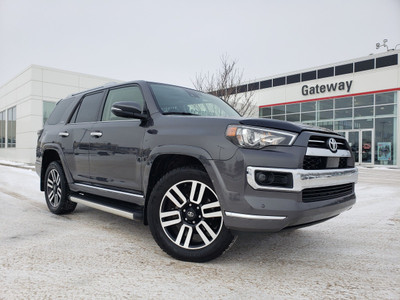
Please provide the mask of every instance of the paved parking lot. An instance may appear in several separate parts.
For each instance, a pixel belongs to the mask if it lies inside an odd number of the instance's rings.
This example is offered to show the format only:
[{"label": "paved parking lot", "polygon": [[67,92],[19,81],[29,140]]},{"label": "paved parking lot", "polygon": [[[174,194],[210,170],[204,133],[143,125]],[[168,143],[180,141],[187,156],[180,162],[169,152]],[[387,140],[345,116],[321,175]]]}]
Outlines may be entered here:
[{"label": "paved parking lot", "polygon": [[332,220],[312,227],[274,234],[252,233],[241,233],[233,247],[221,257],[209,263],[197,264],[174,260],[162,252],[153,240],[147,226],[79,205],[73,214],[65,216],[56,216],[48,212],[43,195],[38,189],[38,177],[34,171],[0,165],[0,299],[113,298],[168,298],[195,298],[234,298],[319,299],[323,298],[388,299],[400,299],[400,170],[361,168],[357,191],[358,201],[353,209]]}]

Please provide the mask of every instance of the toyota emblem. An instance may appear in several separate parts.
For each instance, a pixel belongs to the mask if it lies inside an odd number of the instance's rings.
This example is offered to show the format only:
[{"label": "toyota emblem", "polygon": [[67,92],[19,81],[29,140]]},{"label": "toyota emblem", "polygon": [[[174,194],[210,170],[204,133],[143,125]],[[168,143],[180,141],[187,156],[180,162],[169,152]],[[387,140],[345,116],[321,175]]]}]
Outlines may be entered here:
[{"label": "toyota emblem", "polygon": [[334,138],[330,138],[328,141],[328,145],[330,149],[333,153],[337,152],[337,143],[335,139]]}]

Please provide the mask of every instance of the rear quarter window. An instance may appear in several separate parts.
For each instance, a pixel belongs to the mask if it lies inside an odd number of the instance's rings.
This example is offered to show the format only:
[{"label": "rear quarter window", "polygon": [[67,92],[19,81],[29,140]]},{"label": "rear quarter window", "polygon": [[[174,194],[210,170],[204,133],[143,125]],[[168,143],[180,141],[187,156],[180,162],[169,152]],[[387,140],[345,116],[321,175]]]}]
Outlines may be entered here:
[{"label": "rear quarter window", "polygon": [[50,115],[46,123],[46,124],[50,125],[54,125],[60,123],[61,121],[65,121],[63,117],[69,110],[69,108],[72,104],[74,102],[73,99],[69,98],[67,99],[63,99],[59,101],[53,111]]}]

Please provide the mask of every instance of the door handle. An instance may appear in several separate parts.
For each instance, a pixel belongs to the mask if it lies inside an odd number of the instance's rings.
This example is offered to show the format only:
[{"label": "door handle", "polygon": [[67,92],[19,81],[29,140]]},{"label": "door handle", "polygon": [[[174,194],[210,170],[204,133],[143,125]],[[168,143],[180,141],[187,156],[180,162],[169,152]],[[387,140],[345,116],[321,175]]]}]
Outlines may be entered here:
[{"label": "door handle", "polygon": [[97,132],[99,131],[95,132],[91,132],[90,135],[93,137],[98,138],[102,136],[102,132]]},{"label": "door handle", "polygon": [[61,132],[60,131],[59,136],[64,137],[68,137],[69,135],[69,133],[65,131],[66,132]]}]

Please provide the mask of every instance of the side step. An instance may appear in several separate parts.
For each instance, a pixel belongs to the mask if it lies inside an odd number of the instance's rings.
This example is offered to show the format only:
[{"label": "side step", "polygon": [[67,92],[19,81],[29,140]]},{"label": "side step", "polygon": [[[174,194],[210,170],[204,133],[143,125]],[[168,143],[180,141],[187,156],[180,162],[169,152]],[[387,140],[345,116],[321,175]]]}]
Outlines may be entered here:
[{"label": "side step", "polygon": [[69,196],[70,201],[81,204],[109,213],[123,217],[133,220],[137,220],[139,221],[143,220],[143,214],[144,216],[143,208],[137,206],[130,203],[125,202],[116,200],[113,200],[106,198],[88,195],[79,193],[80,194],[73,194]]}]

